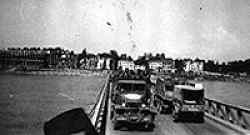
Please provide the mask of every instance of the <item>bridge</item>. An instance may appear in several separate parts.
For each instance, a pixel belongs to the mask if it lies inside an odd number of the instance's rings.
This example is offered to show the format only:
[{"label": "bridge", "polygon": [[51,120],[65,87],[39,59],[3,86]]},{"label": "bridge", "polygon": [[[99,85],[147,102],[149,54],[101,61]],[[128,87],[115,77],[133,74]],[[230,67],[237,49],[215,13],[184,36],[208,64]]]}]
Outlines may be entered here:
[{"label": "bridge", "polygon": [[205,98],[205,123],[193,123],[173,122],[171,115],[159,114],[156,115],[154,131],[140,131],[136,130],[132,131],[127,131],[113,130],[113,126],[110,117],[110,106],[111,100],[110,92],[113,87],[112,81],[111,83],[108,77],[105,84],[99,93],[97,97],[97,101],[93,108],[89,114],[92,123],[100,135],[227,135],[250,134],[250,125],[248,121],[250,120],[250,110],[242,107],[224,103],[213,99]]}]

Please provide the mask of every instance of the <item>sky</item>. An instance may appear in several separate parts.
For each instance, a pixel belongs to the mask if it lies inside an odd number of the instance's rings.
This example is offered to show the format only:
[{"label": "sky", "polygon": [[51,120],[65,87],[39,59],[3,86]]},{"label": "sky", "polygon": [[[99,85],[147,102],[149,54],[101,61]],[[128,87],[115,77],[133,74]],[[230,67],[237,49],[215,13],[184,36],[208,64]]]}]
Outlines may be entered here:
[{"label": "sky", "polygon": [[194,58],[211,59],[221,61],[227,61],[250,58],[250,0],[0,0],[0,48],[15,47],[55,47],[59,46],[65,49],[73,50],[80,53],[86,47],[88,52],[107,52],[111,49],[117,50],[119,54],[126,53],[134,57],[134,58],[145,53],[165,53],[166,57],[179,58]]}]

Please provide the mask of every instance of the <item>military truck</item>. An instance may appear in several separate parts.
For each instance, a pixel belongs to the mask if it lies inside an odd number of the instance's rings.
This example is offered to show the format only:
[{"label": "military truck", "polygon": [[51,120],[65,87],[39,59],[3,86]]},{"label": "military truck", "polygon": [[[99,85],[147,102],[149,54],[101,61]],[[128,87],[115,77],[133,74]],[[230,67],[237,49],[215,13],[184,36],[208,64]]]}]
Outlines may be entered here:
[{"label": "military truck", "polygon": [[178,121],[187,121],[200,122],[204,122],[204,104],[205,106],[204,97],[204,89],[202,84],[192,83],[188,83],[188,82],[184,85],[175,85],[174,91],[173,102],[174,109],[173,110],[172,117],[173,115],[173,120],[177,122]]},{"label": "military truck", "polygon": [[154,121],[156,113],[152,108],[151,97],[151,93],[148,84],[143,80],[118,80],[114,85],[111,96],[111,119],[115,130],[122,129],[120,128],[125,127],[129,129],[133,128],[140,129],[144,129],[152,131],[154,127]]},{"label": "military truck", "polygon": [[168,77],[159,77],[156,81],[156,85],[154,93],[154,105],[156,106],[159,113],[171,113],[173,108],[173,104],[172,99],[173,99],[174,81],[170,78],[172,77],[166,76]]}]

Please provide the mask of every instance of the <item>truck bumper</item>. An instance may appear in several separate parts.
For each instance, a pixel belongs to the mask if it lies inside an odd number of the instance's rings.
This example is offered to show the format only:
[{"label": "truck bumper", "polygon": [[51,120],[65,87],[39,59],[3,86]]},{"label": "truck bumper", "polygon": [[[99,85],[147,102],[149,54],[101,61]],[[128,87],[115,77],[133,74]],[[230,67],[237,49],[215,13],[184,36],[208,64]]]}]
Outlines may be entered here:
[{"label": "truck bumper", "polygon": [[114,120],[113,125],[114,123],[114,126],[118,128],[118,127],[122,127],[124,126],[130,129],[150,129],[154,128],[154,124],[153,121],[144,121],[140,120],[136,121],[126,120]]},{"label": "truck bumper", "polygon": [[187,121],[198,122],[204,122],[204,112],[200,112],[196,111],[193,112],[189,111],[182,111],[178,113],[178,118],[181,120]]}]

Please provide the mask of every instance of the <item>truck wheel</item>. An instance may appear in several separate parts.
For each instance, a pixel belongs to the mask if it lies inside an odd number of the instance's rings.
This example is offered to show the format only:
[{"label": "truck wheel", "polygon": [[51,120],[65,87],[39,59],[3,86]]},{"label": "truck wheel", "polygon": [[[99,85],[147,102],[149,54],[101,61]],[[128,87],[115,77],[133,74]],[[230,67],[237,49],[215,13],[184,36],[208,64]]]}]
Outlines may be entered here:
[{"label": "truck wheel", "polygon": [[200,118],[199,122],[202,123],[206,122],[205,121],[204,117],[203,117],[201,118]]},{"label": "truck wheel", "polygon": [[198,118],[199,118],[198,121],[200,123],[204,123],[205,119],[204,118],[204,114],[200,114]]},{"label": "truck wheel", "polygon": [[153,104],[156,108],[157,103],[156,105],[156,100],[154,99]]},{"label": "truck wheel", "polygon": [[163,111],[163,108],[160,104],[159,106],[159,110],[158,110],[161,115]]},{"label": "truck wheel", "polygon": [[150,132],[154,130],[153,126],[147,125],[147,127],[145,127],[146,132],[147,131],[151,131]]},{"label": "truck wheel", "polygon": [[178,116],[176,108],[174,108],[172,113],[173,121],[175,122],[179,122],[179,116]]},{"label": "truck wheel", "polygon": [[169,108],[169,113],[171,114],[173,112],[174,106],[171,104]]},{"label": "truck wheel", "polygon": [[177,115],[175,113],[173,116],[173,121],[175,122],[179,122],[179,119]]},{"label": "truck wheel", "polygon": [[164,109],[164,112],[167,114],[172,114],[173,110],[172,106],[170,105],[168,105],[168,107]]},{"label": "truck wheel", "polygon": [[144,131],[153,131],[154,129],[154,124],[150,123],[148,123],[144,125],[143,128]]},{"label": "truck wheel", "polygon": [[154,101],[153,101],[155,108],[157,105],[157,101],[156,97],[154,97]]},{"label": "truck wheel", "polygon": [[162,102],[160,100],[158,103],[158,112],[161,114],[163,111]]},{"label": "truck wheel", "polygon": [[159,110],[160,105],[158,104],[157,103],[157,108],[156,106],[158,113],[160,113]]},{"label": "truck wheel", "polygon": [[114,111],[112,110],[111,109],[110,115],[110,119],[112,119],[114,115]]},{"label": "truck wheel", "polygon": [[113,128],[115,130],[119,130],[120,126],[116,123],[114,123]]}]

